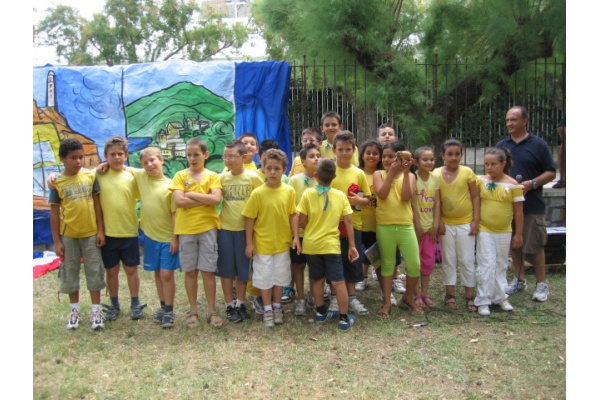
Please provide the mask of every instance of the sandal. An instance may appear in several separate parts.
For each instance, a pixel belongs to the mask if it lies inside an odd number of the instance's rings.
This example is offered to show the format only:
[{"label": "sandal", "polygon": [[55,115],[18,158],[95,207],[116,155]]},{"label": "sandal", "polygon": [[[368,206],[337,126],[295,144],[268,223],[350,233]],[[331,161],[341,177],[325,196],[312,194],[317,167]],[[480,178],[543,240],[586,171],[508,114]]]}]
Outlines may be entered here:
[{"label": "sandal", "polygon": [[198,322],[199,316],[198,312],[194,311],[188,311],[187,314],[188,318],[186,321],[187,326],[190,328],[194,328],[196,327]]},{"label": "sandal", "polygon": [[474,297],[467,297],[466,300],[466,310],[469,312],[476,312],[478,309],[478,307],[474,305]]},{"label": "sandal", "polygon": [[210,312],[207,318],[207,323],[210,325],[214,328],[221,328],[223,324],[222,320],[216,312]]},{"label": "sandal", "polygon": [[425,296],[421,296],[421,298],[427,307],[432,308],[436,308],[437,306],[435,302],[427,295],[423,295]]},{"label": "sandal", "polygon": [[414,296],[414,302],[417,307],[423,308],[425,307],[425,303],[423,301],[423,296],[417,295],[418,296]]},{"label": "sandal", "polygon": [[389,317],[391,313],[391,307],[382,306],[378,311],[377,314],[380,318],[385,319],[389,319]]},{"label": "sandal", "polygon": [[415,301],[412,302],[412,305],[406,301],[406,300],[405,296],[402,296],[401,301],[402,303],[408,307],[413,313],[418,314],[424,314],[424,313],[423,309],[419,306],[417,302]]},{"label": "sandal", "polygon": [[452,309],[457,309],[456,299],[455,295],[446,294],[444,300],[444,305]]}]

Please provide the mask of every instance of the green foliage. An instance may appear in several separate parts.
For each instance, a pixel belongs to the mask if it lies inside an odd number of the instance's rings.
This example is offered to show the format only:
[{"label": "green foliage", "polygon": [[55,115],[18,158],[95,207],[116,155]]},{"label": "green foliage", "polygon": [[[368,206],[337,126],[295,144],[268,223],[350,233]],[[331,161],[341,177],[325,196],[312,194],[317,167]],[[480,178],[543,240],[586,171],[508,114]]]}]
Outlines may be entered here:
[{"label": "green foliage", "polygon": [[222,16],[217,10],[208,6],[201,7],[193,0],[107,0],[102,13],[95,14],[89,21],[81,17],[76,9],[66,6],[57,6],[49,9],[49,14],[35,28],[34,33],[40,44],[55,47],[57,56],[72,65],[90,65],[101,64],[112,65],[159,61],[164,61],[176,55],[181,58],[199,61],[207,60],[226,48],[240,48],[247,39],[251,29],[238,22],[230,25],[223,21]]}]

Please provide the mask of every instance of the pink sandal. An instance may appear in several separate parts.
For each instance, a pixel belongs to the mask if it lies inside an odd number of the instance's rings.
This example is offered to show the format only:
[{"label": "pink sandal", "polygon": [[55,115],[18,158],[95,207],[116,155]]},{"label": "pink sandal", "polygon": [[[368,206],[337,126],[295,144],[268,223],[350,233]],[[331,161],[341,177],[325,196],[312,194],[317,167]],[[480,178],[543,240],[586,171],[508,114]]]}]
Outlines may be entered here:
[{"label": "pink sandal", "polygon": [[414,296],[414,301],[418,308],[423,308],[425,307],[425,303],[423,301],[423,296],[422,296],[416,295],[418,296]]},{"label": "pink sandal", "polygon": [[425,296],[420,296],[423,301],[427,307],[432,308],[436,308],[437,306],[435,302],[427,295],[423,295]]}]

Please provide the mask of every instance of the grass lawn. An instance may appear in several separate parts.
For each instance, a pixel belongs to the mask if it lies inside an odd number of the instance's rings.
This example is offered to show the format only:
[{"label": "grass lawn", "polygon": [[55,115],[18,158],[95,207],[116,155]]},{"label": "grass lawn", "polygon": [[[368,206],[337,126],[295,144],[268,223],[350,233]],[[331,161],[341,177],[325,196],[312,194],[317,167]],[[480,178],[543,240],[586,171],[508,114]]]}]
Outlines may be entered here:
[{"label": "grass lawn", "polygon": [[[77,331],[67,331],[65,326],[69,308],[68,295],[57,297],[58,281],[56,270],[33,281],[33,393],[35,399],[192,399],[197,398],[220,399],[319,399],[324,398],[409,399],[566,399],[566,272],[548,273],[550,296],[546,303],[531,301],[535,277],[528,275],[529,289],[510,298],[515,310],[509,313],[494,309],[488,318],[465,312],[463,288],[457,288],[458,310],[450,310],[442,306],[421,316],[413,315],[404,307],[395,307],[388,321],[376,316],[380,293],[369,276],[370,287],[357,295],[370,311],[370,315],[359,317],[356,325],[348,332],[337,331],[337,323],[314,324],[312,311],[305,317],[294,317],[292,303],[285,306],[284,325],[269,329],[262,327],[262,319],[251,311],[252,320],[239,325],[225,321],[223,297],[218,282],[218,307],[225,326],[215,330],[202,320],[196,329],[189,329],[185,324],[187,305],[182,273],[177,271],[176,326],[166,331],[152,322],[152,314],[158,305],[153,276],[140,269],[142,301],[148,303],[145,320],[129,320],[129,297],[124,272],[120,277],[122,315],[117,321],[107,322],[104,331],[92,332],[87,322],[90,305],[87,290],[81,293],[83,322]],[[430,295],[440,305],[444,294],[440,270],[437,266],[432,277]],[[207,311],[200,282],[200,311]],[[107,294],[103,291],[102,303],[109,303]],[[414,328],[417,323],[427,323],[424,327]]]}]

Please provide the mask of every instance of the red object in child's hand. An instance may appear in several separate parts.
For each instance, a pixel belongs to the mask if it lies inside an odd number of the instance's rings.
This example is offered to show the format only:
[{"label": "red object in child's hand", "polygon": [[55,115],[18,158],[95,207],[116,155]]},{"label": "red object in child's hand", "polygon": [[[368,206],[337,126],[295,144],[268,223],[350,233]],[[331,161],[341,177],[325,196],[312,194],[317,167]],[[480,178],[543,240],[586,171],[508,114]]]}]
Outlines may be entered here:
[{"label": "red object in child's hand", "polygon": [[359,187],[356,183],[352,183],[349,187],[348,190],[348,194],[356,194],[358,192],[359,188]]}]

